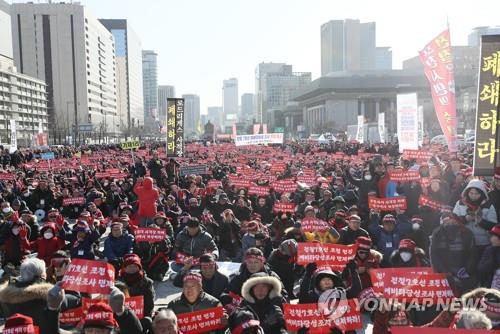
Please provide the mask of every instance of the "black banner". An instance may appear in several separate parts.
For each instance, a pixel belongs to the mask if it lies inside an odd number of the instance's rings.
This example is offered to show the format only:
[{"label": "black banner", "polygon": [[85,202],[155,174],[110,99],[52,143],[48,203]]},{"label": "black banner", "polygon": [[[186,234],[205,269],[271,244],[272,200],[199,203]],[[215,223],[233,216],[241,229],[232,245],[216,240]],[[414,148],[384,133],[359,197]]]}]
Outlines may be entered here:
[{"label": "black banner", "polygon": [[500,156],[499,151],[499,122],[500,80],[500,35],[487,35],[481,37],[481,49],[479,71],[479,81],[476,118],[476,127],[474,156],[473,175],[478,176],[490,176],[494,174],[495,165],[499,165],[498,162]]},{"label": "black banner", "polygon": [[168,157],[182,157],[184,153],[184,142],[183,138],[184,122],[184,99],[168,98],[167,101],[167,136],[166,141],[167,145],[166,149]]}]

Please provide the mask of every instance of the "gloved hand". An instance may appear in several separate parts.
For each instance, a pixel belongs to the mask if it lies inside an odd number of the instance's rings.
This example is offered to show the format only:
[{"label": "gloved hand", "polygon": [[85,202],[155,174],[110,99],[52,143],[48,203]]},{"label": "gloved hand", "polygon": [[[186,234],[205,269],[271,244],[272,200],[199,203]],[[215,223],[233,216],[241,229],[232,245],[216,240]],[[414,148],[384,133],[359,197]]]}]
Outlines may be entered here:
[{"label": "gloved hand", "polygon": [[61,287],[62,282],[59,282],[51,288],[48,292],[47,299],[47,305],[50,311],[51,310],[59,310],[63,301],[65,297],[65,291]]},{"label": "gloved hand", "polygon": [[62,228],[64,225],[64,217],[60,214],[59,214],[56,219],[56,223],[58,228]]},{"label": "gloved hand", "polygon": [[110,306],[115,314],[120,315],[122,315],[125,310],[125,295],[117,288],[112,286],[109,298],[109,302]]},{"label": "gloved hand", "polygon": [[457,278],[462,279],[466,279],[470,278],[470,277],[465,268],[463,267],[459,269],[456,274]]}]

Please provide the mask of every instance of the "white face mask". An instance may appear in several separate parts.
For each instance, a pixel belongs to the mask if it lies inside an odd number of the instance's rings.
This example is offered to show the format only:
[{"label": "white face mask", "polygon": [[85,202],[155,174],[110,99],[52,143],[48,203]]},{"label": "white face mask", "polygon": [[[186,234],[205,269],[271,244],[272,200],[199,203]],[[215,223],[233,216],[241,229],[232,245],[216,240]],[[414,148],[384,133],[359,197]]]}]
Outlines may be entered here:
[{"label": "white face mask", "polygon": [[44,238],[46,239],[50,239],[54,236],[52,232],[48,231],[44,233]]},{"label": "white face mask", "polygon": [[9,213],[11,209],[10,207],[6,207],[2,209],[3,213]]},{"label": "white face mask", "polygon": [[401,251],[400,256],[403,261],[403,262],[407,262],[411,260],[412,256],[413,255],[409,252],[402,252]]},{"label": "white face mask", "polygon": [[364,178],[365,180],[370,181],[372,178],[372,176],[370,175],[365,175]]},{"label": "white face mask", "polygon": [[21,230],[17,227],[15,228],[13,228],[12,231],[13,235],[18,235],[20,231]]},{"label": "white face mask", "polygon": [[420,229],[420,224],[418,223],[413,223],[412,227],[414,231],[416,231]]}]

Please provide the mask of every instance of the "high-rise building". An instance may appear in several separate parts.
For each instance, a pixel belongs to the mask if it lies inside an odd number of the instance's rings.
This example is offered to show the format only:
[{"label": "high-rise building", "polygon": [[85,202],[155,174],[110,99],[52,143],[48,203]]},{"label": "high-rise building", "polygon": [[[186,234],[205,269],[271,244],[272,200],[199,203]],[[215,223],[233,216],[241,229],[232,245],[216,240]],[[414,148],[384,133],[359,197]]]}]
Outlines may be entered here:
[{"label": "high-rise building", "polygon": [[144,123],[144,109],[142,79],[142,52],[141,41],[125,19],[100,19],[99,21],[113,34],[115,42],[116,76],[117,100],[117,105],[120,122],[120,129],[124,132],[128,130],[132,123]]},{"label": "high-rise building", "polygon": [[159,129],[157,122],[158,120],[158,98],[157,75],[157,52],[150,50],[142,50],[143,84],[144,110],[144,127],[150,131],[153,131]]},{"label": "high-rise building", "polygon": [[241,115],[243,120],[246,121],[251,121],[254,116],[254,94],[250,93],[246,93],[241,96]]},{"label": "high-rise building", "polygon": [[91,14],[87,8],[77,3],[16,3],[11,6],[12,27],[15,63],[20,72],[45,81],[47,85],[49,122],[52,134],[58,133],[73,134],[74,138],[81,138],[80,125],[93,124],[93,131],[104,137],[117,133],[119,126],[117,106],[114,41],[113,35]]},{"label": "high-rise building", "polygon": [[158,88],[158,113],[160,122],[163,126],[166,124],[167,100],[169,98],[175,98],[175,88],[174,86],[164,85],[159,85]]},{"label": "high-rise building", "polygon": [[40,124],[42,132],[47,132],[48,128],[47,107],[46,85],[44,81],[19,73],[14,65],[11,29],[11,24],[10,9],[8,4],[2,0],[0,0],[0,115],[0,144],[12,144],[10,124],[11,120],[15,120],[17,144],[19,146],[29,146],[34,136],[38,133]]},{"label": "high-rise building", "polygon": [[238,104],[239,100],[238,89],[238,80],[235,78],[231,78],[227,80],[223,80],[222,94],[223,100],[223,104],[224,126],[229,126],[238,121]]},{"label": "high-rise building", "polygon": [[376,55],[376,22],[360,23],[360,20],[347,19],[345,20],[333,20],[321,25],[321,72],[323,77],[331,72],[354,70],[368,70],[375,69]]},{"label": "high-rise building", "polygon": [[201,126],[200,123],[200,99],[198,95],[190,94],[185,94],[181,96],[184,98],[184,132],[185,140],[196,136],[200,134],[199,130]]},{"label": "high-rise building", "polygon": [[220,131],[222,127],[223,112],[223,108],[219,106],[215,106],[211,107],[207,107],[207,121],[210,121],[214,126],[216,130]]},{"label": "high-rise building", "polygon": [[495,35],[500,34],[500,26],[483,26],[481,27],[477,27],[472,30],[468,37],[468,46],[474,47],[478,47],[480,44],[480,37],[483,35]]},{"label": "high-rise building", "polygon": [[260,63],[256,69],[256,104],[255,109],[257,110],[256,121],[260,123],[266,123],[269,130],[276,126],[281,127],[284,122],[282,115],[287,103],[294,92],[298,89],[311,82],[311,72],[293,72],[292,65],[288,65],[284,63]]},{"label": "high-rise building", "polygon": [[391,70],[392,68],[392,48],[390,47],[377,47],[376,49],[376,53],[375,68],[378,70]]}]

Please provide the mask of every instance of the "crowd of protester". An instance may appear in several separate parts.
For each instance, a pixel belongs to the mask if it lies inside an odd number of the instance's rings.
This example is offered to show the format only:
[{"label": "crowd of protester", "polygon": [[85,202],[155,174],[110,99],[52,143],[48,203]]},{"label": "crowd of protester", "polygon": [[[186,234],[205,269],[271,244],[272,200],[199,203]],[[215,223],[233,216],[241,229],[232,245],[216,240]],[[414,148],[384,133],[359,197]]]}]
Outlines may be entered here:
[{"label": "crowd of protester", "polygon": [[[443,147],[429,146],[422,151],[432,152],[432,158],[410,159],[400,154],[397,145],[338,142],[324,145],[305,141],[273,146],[236,147],[232,144],[187,144],[184,158],[167,158],[163,143],[147,142],[132,154],[114,145],[54,148],[55,160],[41,160],[40,151],[23,149],[11,154],[6,150],[0,154],[0,243],[3,274],[0,289],[0,307],[6,320],[4,333],[35,333],[35,325],[42,334],[64,333],[75,329],[84,333],[180,333],[177,315],[223,306],[224,310],[217,333],[286,333],[284,305],[292,302],[302,304],[317,303],[322,293],[331,289],[344,292],[350,300],[374,285],[370,271],[379,268],[428,268],[445,275],[457,298],[485,300],[491,307],[486,310],[466,309],[456,312],[439,312],[432,305],[420,311],[408,312],[396,305],[391,309],[366,312],[371,319],[374,334],[390,333],[393,326],[464,328],[500,328],[500,184],[500,169],[491,177],[473,177],[471,148],[463,147],[455,154]],[[69,264],[76,259],[108,261],[115,269],[115,284],[103,301],[92,305],[77,325],[68,327],[59,321],[60,313],[82,306],[82,298],[95,296],[64,289],[61,283]],[[297,264],[298,245],[304,242],[357,246],[356,254],[342,269],[313,264]],[[183,292],[165,307],[156,308],[154,283],[168,280]],[[392,211],[371,208],[369,198],[393,198],[406,197],[406,208]],[[158,242],[135,241],[136,230],[144,227],[166,230],[165,238]],[[125,298],[143,295],[144,307],[142,320],[125,305]],[[241,263],[240,270],[229,278],[219,270],[217,262]],[[309,218],[327,222],[327,228],[305,232],[301,223]],[[420,180],[393,181],[391,173],[417,171]],[[207,165],[205,173],[184,175],[184,170],[197,165]],[[439,209],[424,205],[418,200],[422,195],[443,206]],[[293,211],[276,211],[276,203],[293,204]],[[280,181],[290,182],[295,186],[286,190],[274,186]],[[267,191],[259,194],[249,190],[254,186]],[[341,329],[333,327],[328,332],[341,333]],[[301,328],[298,333],[308,333],[309,328]],[[22,327],[28,331],[15,332]]]}]

